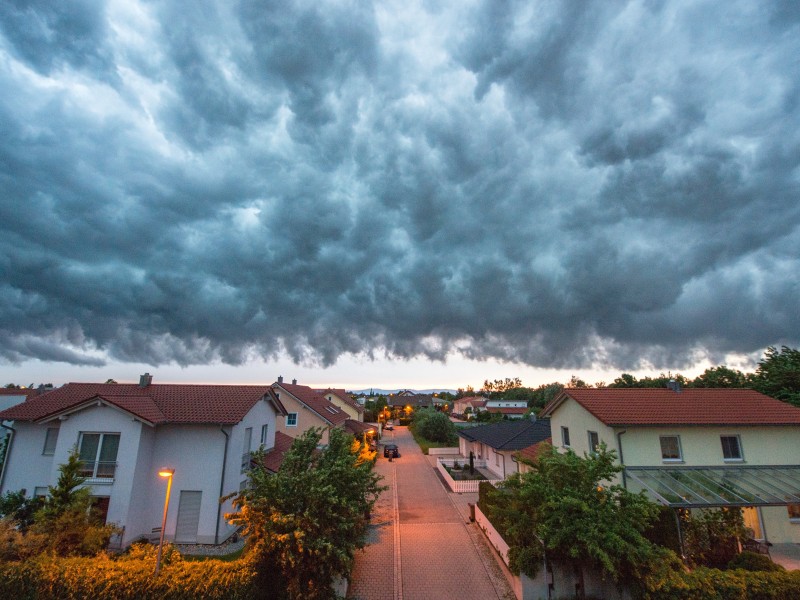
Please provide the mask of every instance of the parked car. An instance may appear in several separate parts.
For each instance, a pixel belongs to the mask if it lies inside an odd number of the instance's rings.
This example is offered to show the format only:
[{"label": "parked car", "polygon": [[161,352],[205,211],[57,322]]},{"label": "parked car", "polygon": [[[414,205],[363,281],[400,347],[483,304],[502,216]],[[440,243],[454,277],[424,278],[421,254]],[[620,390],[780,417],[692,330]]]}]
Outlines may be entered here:
[{"label": "parked car", "polygon": [[396,458],[400,456],[399,450],[397,444],[386,444],[384,447],[384,457],[391,457]]},{"label": "parked car", "polygon": [[393,425],[390,423],[386,423],[383,428],[385,430],[389,431],[393,431],[394,429]]}]

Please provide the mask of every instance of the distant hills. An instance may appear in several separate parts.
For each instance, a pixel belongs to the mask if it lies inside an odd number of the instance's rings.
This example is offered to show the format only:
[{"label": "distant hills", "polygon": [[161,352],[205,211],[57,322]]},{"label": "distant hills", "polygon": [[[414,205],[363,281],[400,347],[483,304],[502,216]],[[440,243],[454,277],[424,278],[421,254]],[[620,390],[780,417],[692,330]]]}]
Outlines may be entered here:
[{"label": "distant hills", "polygon": [[[395,394],[408,388],[389,389],[375,388],[368,388],[360,390],[350,390],[350,394],[359,395],[363,394],[367,396],[371,392],[377,395],[384,395]],[[410,389],[409,391],[419,394],[429,394],[446,392],[454,394],[458,391],[456,389],[436,388],[434,389],[426,389],[420,390]]]}]

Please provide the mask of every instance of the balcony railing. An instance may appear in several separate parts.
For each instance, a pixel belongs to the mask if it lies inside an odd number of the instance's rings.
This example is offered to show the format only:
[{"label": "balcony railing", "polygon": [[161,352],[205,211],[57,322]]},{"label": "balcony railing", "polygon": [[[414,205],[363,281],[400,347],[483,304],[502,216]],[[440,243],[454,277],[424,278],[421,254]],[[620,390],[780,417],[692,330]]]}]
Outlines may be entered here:
[{"label": "balcony railing", "polygon": [[114,461],[83,461],[81,464],[80,476],[90,479],[109,479],[114,480],[117,463]]}]

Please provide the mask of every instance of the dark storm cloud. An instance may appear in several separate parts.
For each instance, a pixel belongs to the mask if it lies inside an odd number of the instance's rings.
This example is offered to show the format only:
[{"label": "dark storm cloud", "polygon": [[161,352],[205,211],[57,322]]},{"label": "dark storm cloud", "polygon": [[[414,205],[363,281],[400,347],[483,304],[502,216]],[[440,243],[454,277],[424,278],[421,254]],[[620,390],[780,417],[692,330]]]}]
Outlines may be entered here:
[{"label": "dark storm cloud", "polygon": [[555,367],[682,368],[703,357],[721,361],[727,352],[755,352],[770,344],[800,342],[796,308],[800,295],[800,85],[797,74],[800,28],[794,4],[614,2],[585,6],[570,2],[396,3],[333,2],[110,3],[6,3],[0,13],[0,274],[0,356],[11,363],[30,358],[96,365],[108,359],[159,364],[243,363],[256,356],[333,364],[343,353],[443,359],[451,352]]}]

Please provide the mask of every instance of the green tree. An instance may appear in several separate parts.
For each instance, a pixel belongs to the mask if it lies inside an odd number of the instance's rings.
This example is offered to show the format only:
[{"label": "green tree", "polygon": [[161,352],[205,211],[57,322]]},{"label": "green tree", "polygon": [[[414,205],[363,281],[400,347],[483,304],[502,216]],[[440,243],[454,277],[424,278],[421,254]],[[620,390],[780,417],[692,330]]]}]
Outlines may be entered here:
[{"label": "green tree", "polygon": [[240,511],[226,516],[233,523],[244,526],[251,549],[255,554],[260,589],[264,598],[313,599],[326,599],[335,597],[331,586],[337,577],[346,577],[351,570],[355,551],[365,545],[369,513],[381,491],[380,478],[373,470],[373,461],[366,458],[359,442],[339,429],[330,430],[328,445],[319,451],[322,430],[310,429],[294,441],[277,474],[272,474],[261,466],[260,453],[255,453],[252,470],[248,473],[249,485],[234,497],[234,507]]},{"label": "green tree", "polygon": [[541,385],[534,390],[531,399],[528,400],[528,406],[536,410],[537,411],[542,409],[554,399],[557,395],[563,391],[564,385],[558,382],[553,382],[553,383]]},{"label": "green tree", "polygon": [[456,443],[458,439],[456,433],[455,426],[445,413],[428,410],[416,410],[414,417],[413,426],[416,432],[424,438],[432,442],[443,443]]},{"label": "green tree", "polygon": [[92,556],[107,548],[111,536],[118,532],[117,527],[100,522],[98,514],[94,509],[90,488],[82,487],[86,479],[80,475],[82,467],[77,448],[73,448],[66,463],[59,465],[59,475],[56,485],[48,487],[48,495],[42,507],[34,514],[34,522],[29,531],[26,540],[29,552],[47,552],[62,556]]},{"label": "green tree", "polygon": [[615,581],[640,579],[656,562],[661,550],[645,538],[643,534],[658,515],[658,507],[641,494],[634,494],[611,482],[622,469],[615,462],[615,453],[602,446],[597,453],[581,458],[573,452],[560,453],[551,446],[544,448],[534,462],[527,462],[532,470],[522,474],[515,474],[486,495],[487,516],[503,534],[510,546],[509,557],[512,570],[535,576],[545,559],[570,562],[583,579],[583,566],[590,565],[601,570]]},{"label": "green tree", "polygon": [[44,499],[40,497],[34,497],[28,498],[22,489],[15,492],[11,490],[0,498],[0,518],[6,518],[11,520],[20,531],[24,533],[34,522],[34,515],[41,507]]},{"label": "green tree", "polygon": [[773,347],[768,347],[763,358],[759,362],[753,378],[753,387],[760,392],[777,399],[785,401],[800,407],[800,350],[782,346],[780,350]]},{"label": "green tree", "polygon": [[747,375],[740,371],[729,368],[726,366],[723,365],[715,367],[707,368],[704,372],[693,380],[690,384],[691,387],[702,388],[742,388],[747,386],[749,382]]}]

